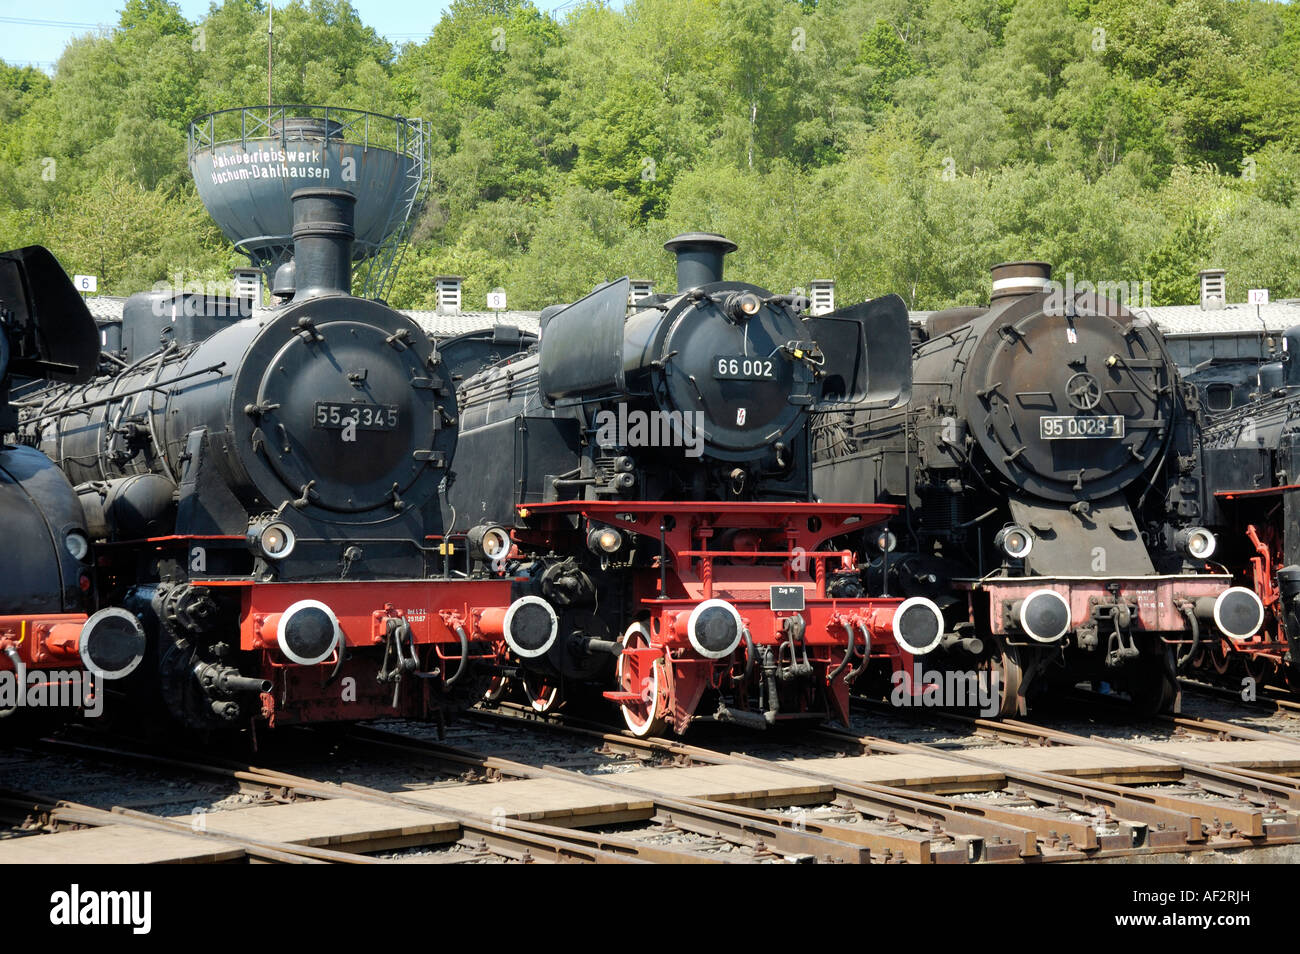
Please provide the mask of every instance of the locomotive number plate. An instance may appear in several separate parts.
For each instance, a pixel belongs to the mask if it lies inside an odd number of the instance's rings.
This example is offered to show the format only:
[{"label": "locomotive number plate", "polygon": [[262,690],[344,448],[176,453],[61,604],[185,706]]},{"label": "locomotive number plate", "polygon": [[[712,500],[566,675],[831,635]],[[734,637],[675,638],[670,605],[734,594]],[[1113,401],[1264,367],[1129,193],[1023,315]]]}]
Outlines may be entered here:
[{"label": "locomotive number plate", "polygon": [[731,355],[719,355],[712,358],[713,374],[716,380],[774,380],[777,375],[777,362],[773,359]]},{"label": "locomotive number plate", "polygon": [[383,431],[392,430],[397,427],[399,416],[399,409],[397,405],[380,405],[326,402],[316,402],[314,425],[320,428],[343,428],[350,424],[361,430],[374,430]]},{"label": "locomotive number plate", "polygon": [[1063,439],[1098,439],[1121,438],[1125,436],[1125,418],[1119,415],[1099,416],[1039,416],[1040,439],[1048,440]]}]

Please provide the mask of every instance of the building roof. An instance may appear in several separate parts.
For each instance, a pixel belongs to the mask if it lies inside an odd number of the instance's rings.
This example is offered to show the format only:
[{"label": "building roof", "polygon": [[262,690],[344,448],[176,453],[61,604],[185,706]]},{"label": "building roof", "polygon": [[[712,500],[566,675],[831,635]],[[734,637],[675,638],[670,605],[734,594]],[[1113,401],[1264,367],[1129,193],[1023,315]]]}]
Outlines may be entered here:
[{"label": "building roof", "polygon": [[112,321],[121,319],[125,298],[112,296],[95,296],[85,298],[85,303],[92,317],[99,321]]},{"label": "building roof", "polygon": [[1146,315],[1168,336],[1176,336],[1281,333],[1291,326],[1300,325],[1300,299],[1285,299],[1258,306],[1241,303],[1229,304],[1217,309],[1203,309],[1200,305],[1158,306],[1135,310],[1138,315]]},{"label": "building roof", "polygon": [[[514,311],[494,312],[490,311],[445,313],[433,310],[400,310],[411,318],[427,333],[439,338],[450,337],[490,328],[498,324],[512,325],[525,332],[538,333],[540,312]],[[121,321],[126,298],[107,296],[95,296],[84,299],[93,317],[99,322]],[[257,308],[253,314],[264,315],[269,309]]]},{"label": "building roof", "polygon": [[520,311],[443,313],[438,311],[403,310],[403,314],[411,318],[429,334],[439,338],[449,337],[490,328],[498,324],[511,325],[525,332],[536,334],[539,329],[539,313]]}]

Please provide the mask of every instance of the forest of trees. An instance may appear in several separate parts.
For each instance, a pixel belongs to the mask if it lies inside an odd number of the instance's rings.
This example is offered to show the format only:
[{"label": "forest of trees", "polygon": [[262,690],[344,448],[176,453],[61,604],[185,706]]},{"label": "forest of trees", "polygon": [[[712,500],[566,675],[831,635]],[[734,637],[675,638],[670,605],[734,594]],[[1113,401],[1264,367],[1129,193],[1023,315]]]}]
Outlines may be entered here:
[{"label": "forest of trees", "polygon": [[[433,29],[423,43],[394,46],[368,28],[346,0],[297,0],[275,13],[276,102],[329,104],[424,118],[432,129],[432,187],[390,299],[398,306],[431,307],[435,274],[464,274],[467,305],[480,307],[490,287],[506,287],[513,308],[573,299],[600,281],[627,274],[673,284],[663,240],[685,229],[720,231],[738,243],[731,274],[781,291],[832,276],[844,301],[896,291],[917,309],[978,302],[989,294],[988,266],[1005,259],[1042,258],[1079,279],[1151,283],[1155,304],[1195,302],[1198,269],[1225,266],[1233,301],[1249,287],[1269,287],[1274,298],[1300,295],[1300,6],[1252,0],[633,0],[574,4],[552,17],[525,0],[455,0],[438,23],[411,22],[412,33]],[[241,261],[202,210],[185,165],[187,121],[204,112],[266,100],[266,9],[262,0],[225,0],[195,24],[165,0],[127,0],[116,29],[70,41],[53,74],[0,64],[0,248],[46,243],[71,271],[99,275],[101,292],[125,295],[182,272],[187,280],[219,280]]]}]

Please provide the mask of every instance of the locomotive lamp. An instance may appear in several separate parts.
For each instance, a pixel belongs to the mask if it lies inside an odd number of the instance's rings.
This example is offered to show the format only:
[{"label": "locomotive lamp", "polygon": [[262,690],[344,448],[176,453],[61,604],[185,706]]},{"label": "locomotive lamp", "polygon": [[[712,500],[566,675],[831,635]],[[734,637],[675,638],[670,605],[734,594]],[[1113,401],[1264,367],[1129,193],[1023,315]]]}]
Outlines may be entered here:
[{"label": "locomotive lamp", "polygon": [[616,553],[623,545],[622,533],[612,528],[606,527],[594,527],[588,532],[587,541],[588,548],[596,555]]},{"label": "locomotive lamp", "polygon": [[747,321],[757,315],[762,308],[763,303],[759,296],[752,292],[732,292],[724,299],[723,309],[729,320],[737,324]]},{"label": "locomotive lamp", "polygon": [[1175,537],[1175,546],[1194,559],[1203,560],[1210,558],[1216,550],[1216,539],[1213,533],[1203,527],[1192,527],[1178,531]]},{"label": "locomotive lamp", "polygon": [[286,523],[275,521],[265,524],[255,524],[249,528],[248,538],[255,551],[270,560],[282,560],[291,554],[296,544],[296,536]]},{"label": "locomotive lamp", "polygon": [[890,531],[886,530],[878,534],[874,541],[875,547],[883,553],[889,553],[895,551],[897,544],[897,536]]},{"label": "locomotive lamp", "polygon": [[1002,527],[995,536],[994,543],[1000,549],[1009,557],[1015,559],[1023,559],[1029,555],[1033,547],[1033,537],[1031,532],[1026,528],[1013,524]]},{"label": "locomotive lamp", "polygon": [[65,547],[70,555],[75,559],[80,561],[85,559],[89,552],[89,543],[85,535],[75,529],[68,532],[65,538]]},{"label": "locomotive lamp", "polygon": [[492,561],[505,557],[511,548],[511,540],[508,530],[498,525],[485,524],[474,527],[468,532],[467,537],[471,548],[487,560]]}]

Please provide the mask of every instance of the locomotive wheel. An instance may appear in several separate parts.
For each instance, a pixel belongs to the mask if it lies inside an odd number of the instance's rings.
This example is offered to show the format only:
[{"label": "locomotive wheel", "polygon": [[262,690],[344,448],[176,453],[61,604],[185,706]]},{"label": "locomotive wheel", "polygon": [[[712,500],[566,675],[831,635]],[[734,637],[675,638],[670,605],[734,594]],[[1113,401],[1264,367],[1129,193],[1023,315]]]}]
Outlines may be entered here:
[{"label": "locomotive wheel", "polygon": [[1230,663],[1230,657],[1226,646],[1222,639],[1215,639],[1211,644],[1207,652],[1210,663],[1217,674],[1221,676],[1227,673]]},{"label": "locomotive wheel", "polygon": [[1293,661],[1280,667],[1280,672],[1284,686],[1290,692],[1300,692],[1300,669]]},{"label": "locomotive wheel", "polygon": [[[665,721],[660,712],[660,676],[662,667],[655,664],[655,660],[646,661],[638,656],[620,655],[617,664],[617,678],[620,691],[639,694],[636,701],[619,703],[626,725],[635,736],[642,737],[661,734],[665,726]],[[641,649],[651,647],[650,633],[644,623],[637,622],[630,625],[621,641],[625,649]]]},{"label": "locomotive wheel", "polygon": [[1276,676],[1277,668],[1273,662],[1265,657],[1243,654],[1243,669],[1246,675],[1253,679],[1257,687],[1262,687],[1273,682]]},{"label": "locomotive wheel", "polygon": [[1024,683],[1024,669],[1019,649],[994,637],[995,654],[981,664],[980,670],[998,678],[998,707],[997,718],[1025,714],[1020,711],[1020,696],[1021,688]]},{"label": "locomotive wheel", "polygon": [[1162,654],[1142,657],[1130,667],[1127,685],[1134,712],[1140,717],[1147,718],[1172,709],[1177,693],[1174,657],[1170,649]]},{"label": "locomotive wheel", "polygon": [[510,688],[511,684],[509,677],[500,675],[494,675],[490,679],[483,693],[483,701],[490,703],[498,703]]},{"label": "locomotive wheel", "polygon": [[535,712],[547,714],[558,710],[563,703],[561,695],[561,685],[559,677],[545,676],[525,671],[520,680],[524,696]]}]

